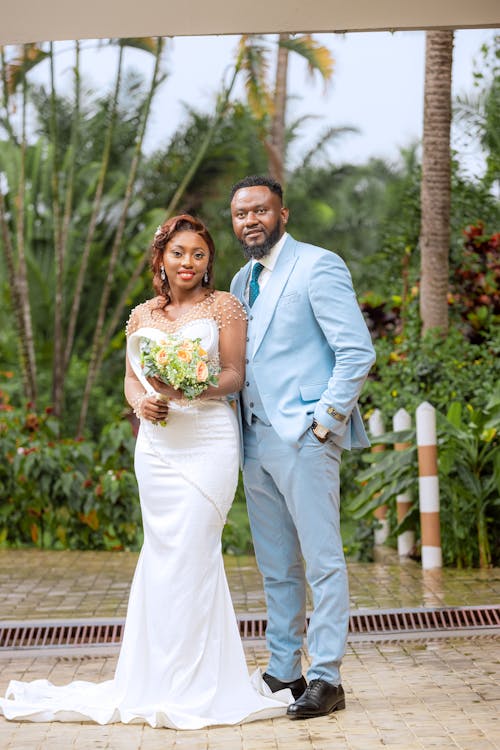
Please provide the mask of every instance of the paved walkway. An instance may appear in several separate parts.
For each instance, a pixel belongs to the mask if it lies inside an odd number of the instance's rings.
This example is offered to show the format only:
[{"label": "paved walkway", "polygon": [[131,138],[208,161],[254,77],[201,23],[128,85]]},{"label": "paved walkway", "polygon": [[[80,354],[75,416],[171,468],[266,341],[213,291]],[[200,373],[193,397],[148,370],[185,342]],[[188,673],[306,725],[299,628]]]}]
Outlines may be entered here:
[{"label": "paved walkway", "polygon": [[[500,750],[500,637],[480,637],[349,643],[343,667],[343,682],[347,697],[347,709],[331,716],[303,722],[291,722],[286,717],[234,727],[219,727],[193,732],[158,731],[142,725],[47,724],[11,723],[0,718],[0,750],[181,750],[374,750],[379,747],[394,750],[427,750],[431,748],[459,748],[463,750]],[[0,551],[0,619],[23,619],[124,616],[130,581],[137,557],[134,553]],[[493,604],[500,602],[500,570],[423,572],[413,561],[400,566],[390,557],[382,563],[349,565],[352,609]],[[68,650],[56,656],[3,653],[0,657],[0,692],[4,692],[9,679],[49,678],[58,685],[73,679],[103,680],[112,676],[117,656],[80,656]],[[261,581],[251,558],[226,558],[229,583],[237,611],[264,611]],[[266,666],[267,655],[264,643],[254,641],[245,647],[249,669]]]},{"label": "paved walkway", "polygon": [[[130,584],[139,554],[132,552],[100,552],[17,550],[0,550],[0,620],[13,620],[85,617],[125,617]],[[394,555],[387,553],[378,564],[349,563],[351,609],[373,609],[407,607],[431,607],[491,604],[500,603],[500,569],[480,570],[444,570],[423,571],[417,563],[410,561],[400,565]],[[265,607],[261,578],[256,568],[254,558],[226,556],[225,565],[236,612],[265,612]]]}]

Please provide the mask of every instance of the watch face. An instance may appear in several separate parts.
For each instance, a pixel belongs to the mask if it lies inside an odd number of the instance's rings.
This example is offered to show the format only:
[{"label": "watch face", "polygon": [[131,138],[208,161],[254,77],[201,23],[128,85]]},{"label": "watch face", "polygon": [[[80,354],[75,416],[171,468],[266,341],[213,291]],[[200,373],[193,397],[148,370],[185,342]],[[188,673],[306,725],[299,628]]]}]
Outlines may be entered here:
[{"label": "watch face", "polygon": [[313,428],[314,433],[320,438],[325,438],[328,434],[329,430],[316,424]]}]

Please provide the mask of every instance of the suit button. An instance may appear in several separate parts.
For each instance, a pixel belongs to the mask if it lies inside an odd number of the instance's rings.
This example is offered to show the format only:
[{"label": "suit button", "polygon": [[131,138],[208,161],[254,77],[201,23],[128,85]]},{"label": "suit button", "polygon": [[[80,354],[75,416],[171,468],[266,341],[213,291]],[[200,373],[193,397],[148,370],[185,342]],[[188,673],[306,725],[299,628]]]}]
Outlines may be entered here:
[{"label": "suit button", "polygon": [[253,320],[253,316],[250,316],[249,319],[251,322]]},{"label": "suit button", "polygon": [[250,402],[249,405],[252,409],[254,406],[254,402]]},{"label": "suit button", "polygon": [[250,339],[249,338],[248,336],[246,339],[246,340],[248,343]]},{"label": "suit button", "polygon": [[245,362],[247,364],[249,364],[249,359],[246,359]]},{"label": "suit button", "polygon": [[246,381],[245,384],[246,388],[247,387],[250,385],[249,381]]}]

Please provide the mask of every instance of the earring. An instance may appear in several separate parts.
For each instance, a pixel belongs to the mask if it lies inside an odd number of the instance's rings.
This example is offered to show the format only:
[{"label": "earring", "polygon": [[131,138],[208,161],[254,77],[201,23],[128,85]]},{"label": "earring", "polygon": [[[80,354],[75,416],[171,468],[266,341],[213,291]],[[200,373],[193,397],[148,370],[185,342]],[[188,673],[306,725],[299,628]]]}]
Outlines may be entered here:
[{"label": "earring", "polygon": [[165,270],[163,265],[161,265],[160,268],[160,277],[163,282],[166,280],[166,275]]},{"label": "earring", "polygon": [[209,282],[209,277],[208,270],[207,270],[204,275],[203,279],[205,284],[208,284]]}]

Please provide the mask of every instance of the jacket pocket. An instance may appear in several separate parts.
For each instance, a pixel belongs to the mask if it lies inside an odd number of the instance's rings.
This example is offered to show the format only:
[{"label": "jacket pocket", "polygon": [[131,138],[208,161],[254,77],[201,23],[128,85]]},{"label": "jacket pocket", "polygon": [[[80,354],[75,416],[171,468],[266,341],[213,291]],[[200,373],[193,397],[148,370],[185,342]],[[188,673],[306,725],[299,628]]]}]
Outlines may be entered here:
[{"label": "jacket pocket", "polygon": [[280,306],[285,306],[289,304],[295,303],[300,301],[301,295],[296,291],[295,291],[282,295],[279,299],[277,305]]},{"label": "jacket pocket", "polygon": [[299,386],[301,398],[304,402],[317,401],[320,399],[327,386],[327,382],[323,382],[312,384]]}]

